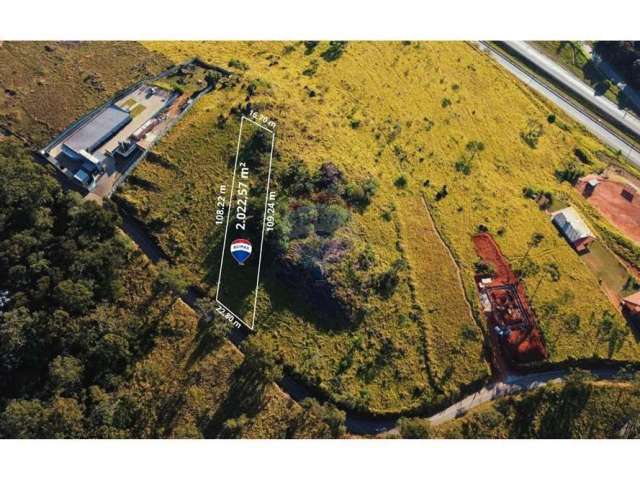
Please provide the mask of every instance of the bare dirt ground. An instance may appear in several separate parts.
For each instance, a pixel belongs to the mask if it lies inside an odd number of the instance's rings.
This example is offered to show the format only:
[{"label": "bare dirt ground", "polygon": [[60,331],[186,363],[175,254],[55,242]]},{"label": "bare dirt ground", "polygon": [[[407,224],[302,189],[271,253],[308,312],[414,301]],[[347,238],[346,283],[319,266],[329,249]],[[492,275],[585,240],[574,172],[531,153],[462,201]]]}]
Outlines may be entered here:
[{"label": "bare dirt ground", "polygon": [[[484,275],[476,275],[476,282],[480,295],[485,295],[492,309],[483,311],[487,320],[494,349],[494,365],[499,377],[508,371],[507,366],[517,364],[543,360],[548,357],[544,343],[533,312],[529,305],[524,288],[492,237],[485,232],[474,236],[473,241],[477,254],[483,261],[492,265],[493,271],[487,284],[482,282]],[[495,328],[501,329],[506,336],[502,338]],[[503,355],[496,355],[499,351]]]},{"label": "bare dirt ground", "polygon": [[[587,175],[579,181],[576,187],[585,197],[589,203],[595,207],[599,212],[621,231],[632,240],[640,244],[640,190],[637,191],[631,200],[622,195],[623,190],[628,184],[622,177],[610,176]],[[587,186],[587,182],[592,179],[597,179],[600,183],[589,193]]]}]

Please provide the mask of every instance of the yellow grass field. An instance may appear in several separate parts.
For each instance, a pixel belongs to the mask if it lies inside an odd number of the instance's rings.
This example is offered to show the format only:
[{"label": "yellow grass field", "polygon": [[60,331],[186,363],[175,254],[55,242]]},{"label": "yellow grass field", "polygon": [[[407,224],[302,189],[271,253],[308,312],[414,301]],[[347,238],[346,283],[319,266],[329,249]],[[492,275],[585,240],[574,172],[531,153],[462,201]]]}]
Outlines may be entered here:
[{"label": "yellow grass field", "polygon": [[[294,372],[342,403],[380,412],[401,411],[430,405],[465,385],[485,379],[489,369],[482,357],[482,335],[465,307],[462,287],[476,303],[473,275],[476,256],[470,239],[480,224],[488,228],[516,269],[525,255],[532,233],[541,232],[545,239],[527,255],[541,270],[524,281],[548,342],[552,362],[596,356],[630,360],[640,359],[640,348],[630,333],[614,346],[601,336],[603,312],[611,310],[616,328],[624,331],[626,323],[604,296],[595,277],[555,230],[548,215],[521,194],[524,187],[543,188],[581,203],[568,184],[560,184],[554,176],[579,146],[592,153],[606,148],[514,80],[470,43],[400,43],[350,42],[337,60],[327,61],[320,55],[330,47],[324,41],[311,50],[302,43],[148,42],[146,46],[178,62],[193,56],[226,67],[233,58],[248,65],[236,87],[218,90],[202,98],[180,124],[156,148],[157,159],[141,164],[135,174],[153,187],[130,184],[121,195],[154,230],[163,249],[182,266],[193,281],[214,287],[210,272],[217,267],[211,249],[222,232],[212,220],[218,185],[230,182],[228,160],[234,153],[238,120],[228,110],[246,103],[277,121],[276,146],[281,164],[300,158],[313,169],[328,160],[337,164],[349,179],[376,178],[380,186],[370,206],[362,214],[354,213],[347,233],[357,245],[369,244],[378,259],[376,270],[382,271],[402,256],[410,264],[397,291],[390,299],[370,298],[371,312],[357,331],[326,331],[317,326],[310,308],[299,305],[277,286],[261,292],[257,335]],[[455,264],[431,227],[420,199],[424,194],[435,221],[462,272],[463,288],[457,280]],[[520,137],[535,121],[544,129],[536,149],[530,147]],[[560,275],[556,282],[549,279],[544,267],[551,262],[557,265]],[[568,329],[566,318],[574,313],[580,316],[578,328]],[[466,147],[471,141],[482,142],[484,149],[472,155]],[[549,114],[554,112],[568,128],[546,122]],[[455,167],[461,158],[471,166],[467,176]],[[393,185],[401,174],[408,182],[404,188]],[[385,355],[382,345],[391,342],[393,355]],[[257,87],[251,96],[246,90],[251,80]],[[447,195],[438,200],[436,195],[446,185]],[[421,307],[422,317],[415,319],[416,304]],[[590,169],[603,168],[597,160]],[[217,127],[220,114],[226,122]],[[375,357],[386,356],[376,365]]]}]

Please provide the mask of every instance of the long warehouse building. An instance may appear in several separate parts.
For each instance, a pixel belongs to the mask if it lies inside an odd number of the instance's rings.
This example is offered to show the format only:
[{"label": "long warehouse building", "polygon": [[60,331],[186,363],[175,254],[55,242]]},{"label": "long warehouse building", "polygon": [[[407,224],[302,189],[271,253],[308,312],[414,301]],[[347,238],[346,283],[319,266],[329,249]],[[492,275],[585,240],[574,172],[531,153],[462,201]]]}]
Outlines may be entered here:
[{"label": "long warehouse building", "polygon": [[80,160],[87,160],[97,149],[111,138],[126,125],[130,122],[132,118],[129,112],[115,105],[112,105],[105,109],[74,132],[65,140],[62,146],[62,151],[72,158]]}]

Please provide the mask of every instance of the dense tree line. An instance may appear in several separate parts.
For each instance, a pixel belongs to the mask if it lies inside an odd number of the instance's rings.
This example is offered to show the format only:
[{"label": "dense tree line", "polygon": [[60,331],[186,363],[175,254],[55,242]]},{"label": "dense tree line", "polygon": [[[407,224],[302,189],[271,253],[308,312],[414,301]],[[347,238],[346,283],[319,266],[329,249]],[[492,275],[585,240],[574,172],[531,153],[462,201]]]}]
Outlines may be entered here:
[{"label": "dense tree line", "polygon": [[93,202],[83,202],[77,194],[64,192],[44,168],[34,163],[26,151],[11,141],[0,142],[0,289],[6,292],[8,299],[0,314],[0,435],[8,437],[77,437],[86,435],[90,423],[98,420],[101,400],[105,392],[113,389],[140,349],[140,330],[131,322],[114,317],[101,305],[116,302],[122,291],[121,272],[131,254],[117,232],[119,216],[109,203],[103,208]]},{"label": "dense tree line", "polygon": [[630,85],[637,89],[640,89],[640,42],[636,41],[598,41],[596,45],[597,52],[606,60],[615,66],[624,77]]},{"label": "dense tree line", "polygon": [[[0,327],[0,438],[139,438],[171,436],[244,436],[246,428],[232,428],[235,421],[249,423],[258,410],[250,411],[232,395],[242,385],[252,386],[239,397],[250,398],[255,406],[262,408],[266,386],[281,374],[272,358],[248,347],[246,360],[234,375],[236,379],[222,405],[194,423],[168,427],[179,406],[192,392],[205,387],[201,374],[184,373],[177,361],[168,366],[161,363],[165,350],[154,356],[158,344],[176,344],[184,337],[189,345],[198,328],[185,326],[179,315],[171,321],[168,316],[176,297],[184,292],[186,285],[169,264],[148,269],[141,253],[129,247],[118,230],[121,220],[113,205],[107,201],[102,207],[93,202],[85,202],[75,193],[64,192],[45,168],[34,163],[27,151],[15,142],[0,142]],[[307,403],[295,417],[286,436],[339,436],[344,434],[344,415],[332,406]],[[199,338],[211,353],[221,346],[228,331],[228,323],[214,322],[221,328],[204,330]],[[167,378],[166,368],[176,371],[175,378]],[[190,381],[182,385],[177,379],[189,376]]]}]

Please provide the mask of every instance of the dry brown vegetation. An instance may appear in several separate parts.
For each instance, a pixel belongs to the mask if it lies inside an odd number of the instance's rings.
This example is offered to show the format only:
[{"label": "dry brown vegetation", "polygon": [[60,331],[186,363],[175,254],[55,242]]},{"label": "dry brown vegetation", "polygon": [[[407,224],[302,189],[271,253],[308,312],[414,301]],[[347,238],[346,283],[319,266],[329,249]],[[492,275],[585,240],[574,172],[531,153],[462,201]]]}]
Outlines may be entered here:
[{"label": "dry brown vegetation", "polygon": [[105,101],[116,92],[138,81],[159,73],[171,64],[166,57],[149,51],[137,42],[3,42],[0,48],[0,125],[25,137],[35,147],[41,148],[57,134],[78,118]]}]

